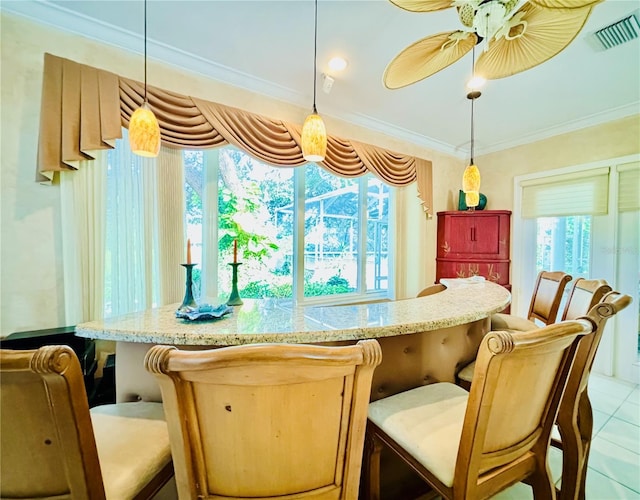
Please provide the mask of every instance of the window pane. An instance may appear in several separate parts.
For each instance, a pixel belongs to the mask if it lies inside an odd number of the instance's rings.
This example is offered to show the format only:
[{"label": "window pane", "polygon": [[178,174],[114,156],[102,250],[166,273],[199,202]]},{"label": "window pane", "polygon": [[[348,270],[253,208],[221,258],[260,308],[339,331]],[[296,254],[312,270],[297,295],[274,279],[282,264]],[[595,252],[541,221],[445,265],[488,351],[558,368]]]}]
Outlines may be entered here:
[{"label": "window pane", "polygon": [[231,291],[231,267],[229,263],[233,261],[233,246],[236,239],[238,247],[238,261],[242,263],[238,270],[238,287],[242,298],[292,297],[293,272],[292,268],[293,234],[293,179],[294,169],[268,166],[233,148],[225,148],[220,151],[219,161],[218,226],[219,267],[218,272],[218,289],[221,296],[228,296]]},{"label": "window pane", "polygon": [[[388,291],[389,225],[389,187],[371,175],[350,179],[339,177],[315,165],[307,165],[298,169],[268,166],[232,147],[225,147],[206,154],[201,151],[185,151],[185,223],[191,244],[192,261],[199,265],[194,268],[194,296],[200,301],[202,277],[206,279],[206,294],[213,300],[225,300],[231,292],[234,241],[238,244],[238,287],[242,298],[280,297],[293,299],[293,283],[298,271],[303,272],[304,297],[329,296],[351,293],[384,292]],[[298,234],[295,201],[295,171],[304,171],[304,234]],[[294,267],[294,238],[302,239],[304,251],[298,267]],[[213,234],[203,230],[203,221],[209,221],[212,216],[204,211],[216,210]],[[212,244],[216,247],[212,256],[207,246]],[[360,214],[367,216],[367,222],[360,222]],[[206,188],[213,179],[216,189]],[[208,203],[212,195],[218,203]],[[201,275],[202,268],[207,275]]]},{"label": "window pane", "polygon": [[196,302],[201,295],[201,273],[203,262],[203,191],[205,183],[204,176],[204,151],[196,151],[184,150],[183,155],[185,182],[185,224],[187,236],[191,244],[191,254],[192,262],[196,264],[192,270],[193,287],[192,291]]},{"label": "window pane", "polygon": [[572,216],[568,217],[537,218],[537,271],[545,270],[550,271],[563,271],[571,275],[575,278],[582,277],[589,277],[591,221],[591,216]]},{"label": "window pane", "polygon": [[389,269],[388,262],[389,238],[388,224],[389,214],[389,186],[371,175],[367,180],[367,248],[366,271],[366,285],[367,291],[388,290]]},{"label": "window pane", "polygon": [[304,246],[304,297],[349,293],[357,290],[358,223],[358,196],[359,184],[358,180],[338,177],[315,165],[310,164],[305,167],[305,223]]}]

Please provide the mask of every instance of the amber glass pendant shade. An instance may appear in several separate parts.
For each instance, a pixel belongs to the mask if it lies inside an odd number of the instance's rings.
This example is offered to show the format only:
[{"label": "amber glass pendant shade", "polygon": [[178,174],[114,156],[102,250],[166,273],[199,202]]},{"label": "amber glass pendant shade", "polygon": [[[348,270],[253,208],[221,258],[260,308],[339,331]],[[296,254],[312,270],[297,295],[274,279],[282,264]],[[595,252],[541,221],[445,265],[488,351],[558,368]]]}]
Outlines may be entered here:
[{"label": "amber glass pendant shade", "polygon": [[465,193],[465,202],[468,208],[469,207],[474,207],[478,206],[479,202],[479,192],[477,191],[470,191]]},{"label": "amber glass pendant shade", "polygon": [[480,187],[481,179],[479,170],[476,165],[473,164],[468,166],[465,170],[463,174],[462,187],[465,193],[472,191],[479,191]]},{"label": "amber glass pendant shade", "polygon": [[327,148],[327,137],[325,125],[320,115],[315,112],[307,117],[303,125],[301,137],[301,146],[304,159],[311,162],[316,162],[323,161],[325,157]]},{"label": "amber glass pendant shade", "polygon": [[146,102],[132,114],[129,125],[129,135],[130,149],[134,154],[146,157],[157,157],[160,149],[160,130],[158,121]]}]

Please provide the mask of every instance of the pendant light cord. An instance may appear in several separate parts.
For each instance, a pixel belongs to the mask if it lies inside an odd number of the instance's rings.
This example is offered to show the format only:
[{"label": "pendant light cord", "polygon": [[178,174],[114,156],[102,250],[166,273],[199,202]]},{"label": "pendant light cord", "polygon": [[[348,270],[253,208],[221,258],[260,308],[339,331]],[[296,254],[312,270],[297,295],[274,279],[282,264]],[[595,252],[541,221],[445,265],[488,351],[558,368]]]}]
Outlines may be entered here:
[{"label": "pendant light cord", "polygon": [[317,69],[317,35],[318,23],[317,18],[318,0],[315,0],[315,16],[314,39],[314,57],[313,80],[313,113],[317,114],[316,103],[316,87],[317,73],[316,75]]},{"label": "pendant light cord", "polygon": [[[472,88],[472,92],[469,94],[471,101],[471,127],[470,158],[470,165],[474,165],[474,102],[477,96],[474,93]],[[472,48],[472,78],[475,74],[475,44]]]},{"label": "pendant light cord", "polygon": [[147,0],[144,0],[144,103],[148,102],[147,101]]},{"label": "pendant light cord", "polygon": [[470,164],[474,164],[474,104],[475,98],[471,98],[471,132],[470,153]]}]

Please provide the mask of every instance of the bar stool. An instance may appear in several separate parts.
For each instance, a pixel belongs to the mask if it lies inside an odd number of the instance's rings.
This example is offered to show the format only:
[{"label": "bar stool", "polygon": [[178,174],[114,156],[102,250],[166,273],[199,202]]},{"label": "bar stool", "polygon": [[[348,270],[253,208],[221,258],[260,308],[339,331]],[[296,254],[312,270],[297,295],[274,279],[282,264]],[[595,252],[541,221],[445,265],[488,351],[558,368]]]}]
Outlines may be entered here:
[{"label": "bar stool", "polygon": [[34,350],[24,351],[0,350],[0,431],[1,441],[0,498],[71,498],[77,500],[112,499],[151,499],[173,475],[168,433],[161,403],[136,402],[100,406],[89,410],[80,364],[74,351],[66,346],[47,346]]}]

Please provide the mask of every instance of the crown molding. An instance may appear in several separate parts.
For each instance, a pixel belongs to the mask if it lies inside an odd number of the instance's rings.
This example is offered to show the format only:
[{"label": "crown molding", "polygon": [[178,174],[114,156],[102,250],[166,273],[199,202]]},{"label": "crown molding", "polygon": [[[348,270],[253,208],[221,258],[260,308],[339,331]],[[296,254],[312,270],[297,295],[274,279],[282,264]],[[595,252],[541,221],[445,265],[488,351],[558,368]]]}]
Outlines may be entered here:
[{"label": "crown molding", "polygon": [[[26,18],[37,24],[45,25],[133,53],[140,54],[143,40],[142,36],[69,10],[59,5],[38,0],[34,1],[0,3],[0,9],[7,12]],[[148,39],[148,58],[201,75],[229,85],[300,106],[305,107],[305,97],[301,92],[279,85],[213,62],[204,58],[153,40]],[[424,147],[461,158],[461,151],[450,145],[360,113],[347,113],[334,109],[326,109],[323,114]]]},{"label": "crown molding", "polygon": [[[136,54],[141,54],[143,36],[71,11],[58,4],[52,4],[42,0],[0,2],[0,10],[26,18],[35,23],[48,26]],[[149,52],[153,54],[150,59],[218,81],[235,87],[305,108],[305,96],[299,91],[259,78],[165,44],[148,39]],[[497,142],[484,146],[476,145],[476,156],[489,154],[522,145],[640,113],[640,100],[630,104],[591,115],[591,116],[527,134],[505,141]],[[325,115],[426,148],[458,158],[467,158],[468,151],[378,119],[362,113],[351,113],[328,108],[322,111]]]},{"label": "crown molding", "polygon": [[[0,4],[1,9],[28,19],[35,23],[48,26],[136,54],[142,54],[143,36],[74,12],[56,4],[51,4],[39,1],[12,2]],[[302,94],[293,90],[213,62],[201,57],[148,38],[148,59],[160,62],[196,73],[233,86],[271,96],[281,100],[291,101],[292,95],[296,95],[302,101]]]},{"label": "crown molding", "polygon": [[635,102],[615,108],[607,110],[576,120],[571,121],[524,135],[512,140],[497,142],[488,146],[477,148],[476,156],[479,156],[501,151],[515,147],[536,142],[556,136],[576,131],[582,129],[625,118],[629,116],[640,115],[640,100]]}]

